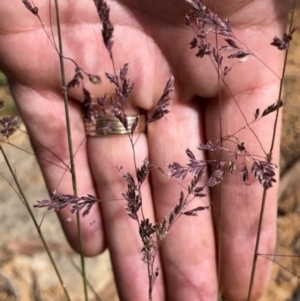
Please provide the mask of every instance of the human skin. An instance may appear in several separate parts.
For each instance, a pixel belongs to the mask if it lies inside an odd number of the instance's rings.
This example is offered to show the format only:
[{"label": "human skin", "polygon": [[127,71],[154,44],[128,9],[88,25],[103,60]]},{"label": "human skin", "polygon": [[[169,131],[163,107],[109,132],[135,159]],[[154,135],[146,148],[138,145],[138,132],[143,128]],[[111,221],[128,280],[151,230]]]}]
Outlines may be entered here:
[{"label": "human skin", "polygon": [[[134,84],[127,109],[130,114],[153,110],[169,78],[173,74],[175,81],[175,90],[172,96],[172,105],[166,119],[150,124],[146,133],[141,134],[135,150],[138,164],[146,157],[162,168],[174,161],[184,163],[188,161],[184,149],[190,148],[199,159],[214,156],[195,150],[200,142],[215,141],[219,139],[220,119],[219,90],[222,96],[221,116],[223,133],[232,133],[246,125],[235,100],[250,122],[256,108],[264,109],[278,98],[280,80],[253,56],[246,62],[235,66],[226,80],[235,101],[222,82],[218,85],[216,71],[208,58],[198,59],[188,45],[195,33],[184,23],[184,16],[189,6],[183,1],[162,0],[156,3],[148,0],[140,1],[129,0],[124,1],[108,1],[111,11],[111,20],[114,26],[114,60],[118,70],[124,63],[129,62],[129,77]],[[221,242],[221,286],[223,294],[231,301],[246,300],[263,191],[259,183],[252,181],[251,186],[245,186],[238,173],[225,179],[221,187],[214,187],[209,195],[213,197],[212,210],[200,212],[198,217],[181,217],[162,245],[157,263],[162,271],[155,284],[153,300],[217,300],[217,245]],[[11,0],[0,6],[0,68],[7,74],[11,90],[29,133],[38,158],[47,158],[53,162],[60,163],[49,153],[48,148],[65,162],[69,162],[64,109],[58,56],[42,28],[38,19],[25,8],[20,0]],[[82,219],[82,229],[85,255],[93,256],[102,252],[107,246],[110,250],[117,285],[121,300],[147,300],[148,279],[145,264],[141,259],[141,243],[136,223],[127,216],[124,207],[124,201],[104,201],[98,206],[94,206],[88,218]],[[75,163],[79,195],[93,194],[104,200],[120,199],[121,195],[126,189],[126,184],[114,167],[122,165],[125,172],[135,174],[132,156],[132,151],[128,137],[122,136],[87,139],[81,144],[85,136],[81,110],[83,99],[81,89],[70,90],[70,111],[73,146],[75,150],[81,145],[75,156]],[[221,1],[204,1],[212,9],[222,18],[229,18],[235,35],[273,71],[280,76],[283,65],[283,53],[269,45],[274,36],[282,36],[285,28],[288,5],[285,0],[243,1],[239,0]],[[104,72],[112,73],[112,65],[101,38],[101,26],[93,1],[66,0],[60,2],[61,22],[64,50],[65,55],[73,59],[89,73],[98,74],[104,79],[100,85],[85,84],[94,97],[107,93],[112,96],[114,88],[104,77]],[[182,186],[155,171],[142,187],[144,212],[152,220],[160,220],[177,204]],[[273,253],[276,236],[276,186],[268,191],[261,237],[260,253]],[[61,193],[72,193],[71,175],[67,174],[61,180],[62,172],[55,165],[39,160],[49,190],[57,190]],[[271,270],[271,262],[259,258],[257,267],[252,300],[257,300],[265,290]],[[269,151],[275,115],[271,114],[252,126],[264,149]],[[75,222],[67,223],[68,211],[58,213],[64,231],[71,246],[78,251],[77,229]],[[259,143],[250,130],[243,130],[236,135],[245,143],[248,151],[253,154],[264,156]],[[36,0],[35,4],[47,31],[50,30],[48,1]],[[191,208],[211,204],[211,199],[207,197],[194,201]],[[65,61],[67,78],[72,79],[74,68],[71,62]],[[278,162],[279,142],[277,136],[273,156],[273,162]],[[222,232],[218,243],[218,216],[222,214]],[[225,144],[227,148],[235,149],[233,144]],[[37,140],[48,149],[38,147]],[[57,28],[52,24],[55,37]],[[219,201],[222,195],[222,207]],[[91,219],[96,222],[91,226]]]}]

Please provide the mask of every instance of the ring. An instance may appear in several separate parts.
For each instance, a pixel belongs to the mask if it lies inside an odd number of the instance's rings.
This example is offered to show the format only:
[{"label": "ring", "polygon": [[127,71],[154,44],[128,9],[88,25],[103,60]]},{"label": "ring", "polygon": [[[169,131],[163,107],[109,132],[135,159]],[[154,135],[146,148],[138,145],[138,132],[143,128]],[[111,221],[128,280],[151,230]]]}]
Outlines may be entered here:
[{"label": "ring", "polygon": [[93,122],[89,121],[91,120],[84,119],[84,123],[85,127],[86,135],[90,137],[106,136],[115,135],[120,135],[131,134],[131,130],[133,125],[137,120],[137,124],[133,132],[134,133],[138,133],[142,132],[146,130],[146,121],[147,119],[145,113],[140,115],[130,116],[126,116],[127,122],[127,130],[118,118],[114,116],[97,116]]}]

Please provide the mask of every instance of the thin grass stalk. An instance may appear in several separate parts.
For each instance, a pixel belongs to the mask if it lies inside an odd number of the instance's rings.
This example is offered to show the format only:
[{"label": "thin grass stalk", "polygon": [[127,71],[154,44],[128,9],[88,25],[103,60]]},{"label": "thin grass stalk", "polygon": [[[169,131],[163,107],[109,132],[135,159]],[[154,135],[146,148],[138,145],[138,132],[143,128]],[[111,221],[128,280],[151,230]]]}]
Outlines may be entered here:
[{"label": "thin grass stalk", "polygon": [[[78,195],[77,190],[76,173],[74,161],[74,154],[73,150],[71,130],[70,123],[69,109],[67,89],[63,89],[63,94],[65,109],[65,113],[67,129],[68,139],[68,146],[69,150],[70,162],[72,181],[74,195],[76,196]],[[66,85],[65,70],[64,65],[63,50],[62,37],[60,23],[59,7],[58,0],[55,0],[56,19],[58,36],[59,52],[60,67],[61,73],[62,86],[65,87]],[[88,301],[87,280],[86,275],[85,262],[83,252],[83,243],[79,212],[76,212],[77,227],[79,243],[81,263],[82,276],[83,280],[83,284],[85,299],[85,301]]]},{"label": "thin grass stalk", "polygon": [[[222,292],[221,275],[222,269],[221,265],[222,255],[222,224],[223,226],[222,217],[222,204],[223,206],[222,197],[222,193],[221,192],[219,198],[218,225],[218,231],[217,244],[218,242],[217,251],[217,267],[218,289],[218,301],[222,301]],[[222,102],[221,87],[221,83],[220,66],[219,63],[217,67],[218,81],[218,92],[219,114],[219,136],[220,144],[221,148],[223,146],[223,142],[222,119]],[[216,42],[216,49],[219,49],[218,44],[219,46],[218,39],[218,35],[216,32],[215,36]],[[222,161],[223,157],[223,153],[224,152],[220,151],[219,160]],[[218,185],[220,185],[220,191],[222,191],[222,182]]]},{"label": "thin grass stalk", "polygon": [[[218,225],[217,226],[218,231],[217,238],[217,269],[218,291],[218,301],[222,301],[222,291],[221,276],[222,268],[221,264],[222,256],[222,229],[223,225],[222,214],[222,204],[223,206],[222,198],[222,194],[220,193],[218,204],[219,208],[217,220]],[[218,81],[218,93],[219,115],[219,135],[220,145],[222,148],[223,142],[222,119],[222,106],[221,83],[220,66],[221,65],[217,64],[216,69],[217,69]],[[220,48],[219,47],[218,39],[218,35],[219,34],[215,33],[215,37],[216,49]],[[221,151],[220,150],[219,159],[221,162],[223,157],[223,152]],[[222,182],[218,185],[220,185],[220,191],[222,191]],[[214,0],[214,9],[216,12],[216,4]]]},{"label": "thin grass stalk", "polygon": [[61,275],[56,264],[44,237],[38,224],[33,213],[28,201],[24,193],[16,175],[9,161],[1,144],[0,145],[0,149],[3,156],[12,176],[16,184],[19,191],[20,195],[24,202],[24,204],[35,226],[41,240],[48,256],[53,267],[58,278],[65,295],[67,301],[71,301],[68,291],[64,283]]},{"label": "thin grass stalk", "polygon": [[[258,251],[260,242],[261,230],[263,219],[265,205],[267,193],[267,189],[264,189],[263,193],[261,209],[260,214],[256,240],[252,268],[248,293],[247,301],[250,301],[251,299],[252,292],[255,275],[256,268],[258,255],[259,255]],[[272,138],[271,147],[270,145],[270,150],[267,156],[267,161],[271,163],[275,141],[279,116],[279,112],[280,106],[278,106],[276,111],[276,115],[274,123]],[[286,68],[287,63],[288,51],[288,47],[285,52],[284,64],[283,67],[279,90],[278,95],[278,101],[281,99],[283,90],[284,79]],[[294,15],[294,11],[293,9],[291,16],[289,27],[289,33],[292,31],[292,27]]]},{"label": "thin grass stalk", "polygon": [[[276,111],[276,115],[274,124],[274,128],[272,137],[272,141],[269,154],[270,158],[267,159],[270,160],[272,159],[272,154],[275,142],[275,141],[277,126],[279,118],[279,110],[280,108],[279,105]],[[288,47],[285,52],[284,64],[281,78],[279,92],[278,101],[280,100],[282,95],[283,89],[284,79],[286,68],[289,49]],[[289,26],[289,34],[292,30],[294,14],[294,11],[293,9],[291,16],[291,18]]]},{"label": "thin grass stalk", "polygon": [[[153,275],[153,265],[150,266],[149,260],[147,263],[148,282],[149,283],[148,288],[148,301],[152,301],[152,293],[154,285],[152,279],[151,280],[151,275]],[[128,135],[129,138],[132,150],[133,159],[134,167],[136,171],[138,170],[136,158],[135,145],[135,144],[133,140],[133,135],[131,134]],[[143,209],[143,202],[140,209],[141,210],[142,220],[146,220]],[[139,189],[139,194],[142,195],[141,192],[141,186],[139,185],[138,191]],[[115,67],[113,63],[114,73],[115,71]],[[138,222],[138,227],[139,225],[139,220]],[[112,59],[112,54],[111,57]]]},{"label": "thin grass stalk", "polygon": [[267,190],[265,189],[264,188],[263,192],[261,208],[260,213],[259,221],[256,239],[255,248],[254,252],[252,268],[251,273],[250,281],[248,293],[247,301],[250,301],[252,292],[255,275],[256,267],[257,265],[258,251],[260,243],[261,231],[263,219],[265,204],[266,200]]},{"label": "thin grass stalk", "polygon": [[[94,295],[96,301],[103,301],[99,295],[98,294],[96,290],[89,280],[87,278],[87,283],[89,288],[92,292]],[[82,274],[82,272],[80,268],[72,258],[70,258],[72,264],[75,269],[81,274]]]}]

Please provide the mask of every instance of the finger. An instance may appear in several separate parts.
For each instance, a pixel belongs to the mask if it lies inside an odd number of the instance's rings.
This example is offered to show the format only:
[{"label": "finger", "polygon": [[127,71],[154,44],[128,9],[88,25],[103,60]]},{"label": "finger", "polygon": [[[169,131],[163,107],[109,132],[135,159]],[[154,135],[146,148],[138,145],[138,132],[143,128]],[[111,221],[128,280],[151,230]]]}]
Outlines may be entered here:
[{"label": "finger", "polygon": [[[236,146],[232,141],[244,142],[246,149],[249,153],[248,160],[242,155],[236,160],[237,172],[232,175],[227,175],[221,185],[213,188],[213,198],[215,222],[217,231],[220,235],[221,255],[221,283],[224,294],[229,300],[245,300],[248,292],[253,261],[255,243],[257,238],[258,224],[263,198],[263,187],[251,174],[249,180],[250,186],[246,186],[242,180],[242,176],[239,172],[245,160],[250,174],[253,159],[266,161],[266,156],[261,147],[268,153],[270,148],[275,118],[275,114],[270,114],[235,135],[228,142],[224,141],[223,146],[229,149],[232,153],[223,153],[222,158],[227,161],[231,159],[235,161],[233,156]],[[221,114],[223,135],[234,133],[245,126],[245,121],[240,111],[250,120],[254,118],[254,113],[258,107],[261,112],[277,98],[277,85],[272,84],[237,96],[239,108],[232,98],[222,99]],[[265,205],[260,239],[259,252],[268,254],[273,253],[276,237],[276,230],[277,186],[268,190]],[[258,259],[253,292],[253,297],[256,301],[265,290],[271,271],[271,261]],[[218,101],[207,101],[207,134],[208,140],[215,141],[219,140],[219,108]],[[278,164],[279,150],[279,138],[277,133],[272,162]],[[219,155],[210,154],[210,158],[219,159]],[[213,119],[215,126],[210,126]]]},{"label": "finger", "polygon": [[[66,126],[64,107],[61,96],[53,92],[47,91],[39,92],[25,86],[11,83],[11,90],[19,108],[31,138],[32,143],[49,191],[57,190],[58,192],[66,194],[74,194],[73,190],[72,177],[70,171],[70,159]],[[85,135],[81,113],[81,111],[76,103],[70,101],[69,105],[70,113],[70,126],[72,130],[72,142],[73,146],[78,196],[84,196],[88,194],[96,195],[87,155]],[[82,232],[84,248],[85,255],[92,255],[99,254],[105,248],[105,244],[102,226],[102,221],[99,207],[97,205],[92,208],[88,218],[82,219]],[[72,217],[72,222],[68,224],[66,220],[70,217],[69,210],[71,209],[67,208],[58,213],[64,231],[69,242],[74,249],[79,251],[78,239],[78,235],[75,216]],[[91,227],[90,222],[94,220],[98,222]]]},{"label": "finger", "polygon": [[[127,183],[122,177],[122,173],[128,173],[136,180],[136,167],[140,167],[144,159],[148,157],[148,147],[146,134],[135,134],[133,139],[138,139],[134,147],[134,149],[127,135],[94,137],[88,140],[88,149],[94,178],[97,186],[98,192],[101,196],[102,201],[101,205],[107,238],[107,243],[110,250],[111,257],[116,281],[121,300],[148,300],[148,294],[149,280],[147,264],[142,261],[142,251],[143,246],[139,232],[139,226],[137,222],[128,216],[125,209],[126,203],[122,194],[127,192]],[[143,184],[141,189],[142,207],[143,215],[150,220],[151,224],[155,221],[152,203],[151,188],[148,178]],[[153,293],[153,299],[158,300],[164,300],[163,280],[162,273],[156,281]],[[158,257],[155,260],[154,270],[157,267],[162,271]],[[116,166],[122,166],[121,173],[117,170]],[[138,213],[140,221],[142,218],[140,209]]]},{"label": "finger", "polygon": [[[166,239],[162,242],[161,253],[167,288],[167,300],[217,300],[217,287],[215,257],[215,245],[212,219],[210,210],[199,212],[198,217],[181,216],[169,233]],[[161,120],[148,126],[148,136],[150,157],[154,164],[162,168],[175,161],[183,165],[188,162],[185,150],[188,148],[194,152],[198,159],[204,159],[202,153],[196,151],[197,144],[204,139],[202,130],[201,109],[199,103],[184,101],[180,103],[175,100],[170,111],[165,120]],[[181,191],[187,196],[187,187],[190,183],[191,177],[179,184],[158,172],[152,174],[153,195],[157,219],[161,222],[164,216],[168,219],[171,212],[178,203]],[[209,199],[206,197],[193,200],[186,210],[202,206],[209,206]]]}]

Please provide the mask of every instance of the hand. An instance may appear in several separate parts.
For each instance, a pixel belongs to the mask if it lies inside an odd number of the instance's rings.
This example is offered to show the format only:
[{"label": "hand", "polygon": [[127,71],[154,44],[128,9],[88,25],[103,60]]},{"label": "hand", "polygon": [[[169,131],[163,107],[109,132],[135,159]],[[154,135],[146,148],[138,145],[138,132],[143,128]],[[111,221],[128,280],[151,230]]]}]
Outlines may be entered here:
[{"label": "hand", "polygon": [[[226,79],[231,95],[222,81],[219,88],[217,73],[208,57],[201,59],[195,57],[196,50],[189,50],[189,43],[194,36],[192,29],[184,24],[184,16],[189,7],[182,1],[147,1],[107,1],[111,9],[111,20],[115,28],[113,53],[116,69],[121,68],[125,62],[129,62],[129,76],[134,85],[127,113],[137,114],[142,110],[153,110],[170,76],[175,77],[175,91],[172,97],[173,103],[166,119],[150,124],[146,133],[141,135],[135,149],[138,165],[147,157],[161,168],[174,161],[184,163],[188,161],[184,150],[190,148],[199,160],[207,155],[196,150],[199,142],[216,141],[220,138],[220,107],[223,136],[235,132],[246,125],[241,110],[251,122],[256,108],[264,109],[278,99],[279,79],[255,57],[250,57],[247,63],[236,65]],[[221,243],[221,288],[225,297],[232,301],[246,299],[253,257],[263,190],[257,181],[246,187],[237,172],[223,181],[221,186],[214,187],[210,197],[193,201],[193,207],[210,205],[211,210],[199,213],[199,217],[181,217],[162,245],[158,265],[161,271],[154,288],[153,300],[217,300],[217,247]],[[41,27],[39,20],[25,8],[20,0],[10,0],[0,7],[0,68],[7,74],[12,92],[32,140],[37,156],[61,164],[49,151],[34,142],[38,141],[65,162],[69,162],[64,107],[62,99],[58,56]],[[126,215],[123,201],[103,201],[100,206],[94,206],[88,218],[81,219],[85,254],[91,256],[101,253],[107,245],[110,250],[117,286],[122,300],[147,300],[148,279],[146,265],[141,259],[141,243],[136,223]],[[125,172],[135,174],[130,143],[127,136],[108,137],[88,139],[81,145],[85,134],[81,112],[83,97],[80,89],[72,89],[70,93],[70,111],[73,147],[76,151],[75,162],[79,195],[93,194],[104,200],[119,200],[127,185],[114,167],[122,165]],[[229,18],[235,35],[273,71],[280,76],[283,65],[283,54],[269,44],[274,36],[282,36],[286,20],[287,6],[283,0],[247,1],[216,1],[205,3],[222,18]],[[113,73],[112,65],[101,38],[101,26],[93,1],[60,1],[61,23],[65,56],[72,58],[84,69],[103,78],[101,85],[86,85],[94,97],[114,93],[114,87],[105,79],[104,72]],[[143,186],[144,214],[152,220],[160,221],[178,202],[182,186],[154,171],[152,176]],[[276,236],[276,187],[268,191],[259,251],[263,253],[273,253]],[[62,193],[72,193],[71,176],[66,173],[62,179],[62,171],[54,165],[40,159],[40,164],[49,190],[57,189]],[[275,115],[271,114],[251,126],[265,151],[269,151]],[[252,298],[256,301],[266,288],[272,263],[259,257]],[[264,156],[261,146],[250,130],[243,130],[236,135],[246,146],[249,153]],[[68,210],[58,214],[71,247],[78,250],[77,229],[74,223],[67,224]],[[52,26],[57,41],[55,22],[49,23],[48,1],[35,0],[47,33]],[[71,79],[74,73],[74,64],[65,60],[67,79]],[[277,138],[274,153],[274,162],[278,162],[279,142]],[[218,233],[219,217],[220,213],[222,217],[222,233]],[[234,145],[225,142],[226,147],[233,149]],[[216,43],[213,34],[210,43]],[[222,100],[219,107],[219,90]],[[90,220],[97,221],[91,227]],[[188,181],[181,184],[186,187]]]}]

